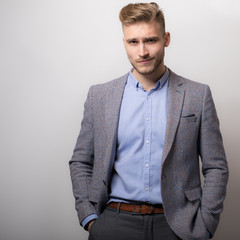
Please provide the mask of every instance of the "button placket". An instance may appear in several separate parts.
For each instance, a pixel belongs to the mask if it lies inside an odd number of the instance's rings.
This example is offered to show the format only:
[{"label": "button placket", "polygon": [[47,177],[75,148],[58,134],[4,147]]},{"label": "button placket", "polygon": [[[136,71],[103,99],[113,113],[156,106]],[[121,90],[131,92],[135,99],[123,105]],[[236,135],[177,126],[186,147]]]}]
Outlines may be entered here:
[{"label": "button placket", "polygon": [[148,92],[148,94],[146,98],[144,111],[145,119],[145,133],[144,160],[145,167],[144,168],[144,183],[145,195],[145,199],[146,201],[150,201],[150,165],[151,147],[151,114],[152,104],[151,97]]}]

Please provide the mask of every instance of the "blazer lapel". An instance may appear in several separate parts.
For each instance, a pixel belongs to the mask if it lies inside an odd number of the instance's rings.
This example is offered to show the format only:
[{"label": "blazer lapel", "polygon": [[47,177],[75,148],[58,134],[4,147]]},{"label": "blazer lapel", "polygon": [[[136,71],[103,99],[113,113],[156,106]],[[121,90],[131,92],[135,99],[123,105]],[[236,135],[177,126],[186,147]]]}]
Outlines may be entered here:
[{"label": "blazer lapel", "polygon": [[117,134],[119,116],[121,103],[127,78],[128,74],[126,74],[117,80],[113,81],[113,83],[112,88],[108,89],[106,100],[105,119],[107,120],[105,121],[106,127],[106,145],[105,143],[106,148],[104,162],[105,175],[108,179],[112,168],[115,157],[116,152]]},{"label": "blazer lapel", "polygon": [[177,129],[181,114],[183,104],[184,96],[184,85],[181,78],[175,74],[171,71],[170,72],[169,90],[168,101],[168,114],[166,130],[165,137],[163,153],[162,164],[163,165],[169,153],[173,143]]}]

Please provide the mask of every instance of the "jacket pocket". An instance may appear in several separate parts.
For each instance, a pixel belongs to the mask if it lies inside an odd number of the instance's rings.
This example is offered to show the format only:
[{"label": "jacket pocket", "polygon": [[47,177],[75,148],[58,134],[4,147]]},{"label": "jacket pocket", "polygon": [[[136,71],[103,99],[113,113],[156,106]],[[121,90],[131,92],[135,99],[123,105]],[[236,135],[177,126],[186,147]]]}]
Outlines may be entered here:
[{"label": "jacket pocket", "polygon": [[93,188],[89,188],[88,194],[89,200],[90,201],[94,203],[97,203],[99,199],[99,189]]},{"label": "jacket pocket", "polygon": [[185,195],[189,201],[194,201],[198,199],[201,199],[202,193],[202,191],[201,186],[198,186],[190,189],[188,189],[184,191],[185,193]]},{"label": "jacket pocket", "polygon": [[187,117],[182,117],[180,118],[180,122],[183,122],[181,123],[186,122],[196,122],[197,120],[197,116],[191,116]]}]

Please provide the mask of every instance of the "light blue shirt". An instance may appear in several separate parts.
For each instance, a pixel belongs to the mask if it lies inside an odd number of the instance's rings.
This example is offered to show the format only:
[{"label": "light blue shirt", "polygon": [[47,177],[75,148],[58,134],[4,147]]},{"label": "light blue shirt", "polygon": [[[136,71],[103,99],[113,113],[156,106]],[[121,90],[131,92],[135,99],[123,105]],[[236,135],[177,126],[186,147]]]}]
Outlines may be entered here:
[{"label": "light blue shirt", "polygon": [[[167,117],[167,107],[169,71],[166,67],[166,72],[157,82],[154,88],[148,92],[144,90],[140,82],[139,83],[130,71],[125,87],[120,111],[118,131],[117,142],[117,149],[116,158],[114,164],[114,172],[111,184],[111,189],[109,197],[109,202],[115,201],[120,202],[143,202],[151,204],[162,204],[161,187],[161,168]],[[88,222],[97,217],[95,213],[82,220],[82,226],[85,227]]]},{"label": "light blue shirt", "polygon": [[143,202],[153,204],[162,204],[161,187],[161,167],[164,142],[167,119],[167,107],[168,85],[169,71],[167,69],[164,75],[156,83],[155,87],[148,92],[142,88],[142,85],[136,79],[131,72],[128,77],[123,96],[120,112],[117,141],[117,152],[114,164],[114,173],[111,185],[111,191],[109,197],[109,201],[132,202]]}]

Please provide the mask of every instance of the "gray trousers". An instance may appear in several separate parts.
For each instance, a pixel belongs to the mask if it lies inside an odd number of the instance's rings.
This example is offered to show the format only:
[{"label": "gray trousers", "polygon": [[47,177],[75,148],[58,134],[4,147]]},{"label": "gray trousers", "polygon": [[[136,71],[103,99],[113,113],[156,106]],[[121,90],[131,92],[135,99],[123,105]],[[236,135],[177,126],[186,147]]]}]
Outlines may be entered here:
[{"label": "gray trousers", "polygon": [[89,240],[180,240],[171,229],[166,220],[164,214],[158,214],[144,215],[121,211],[107,207],[97,220],[92,224],[89,235]]}]

